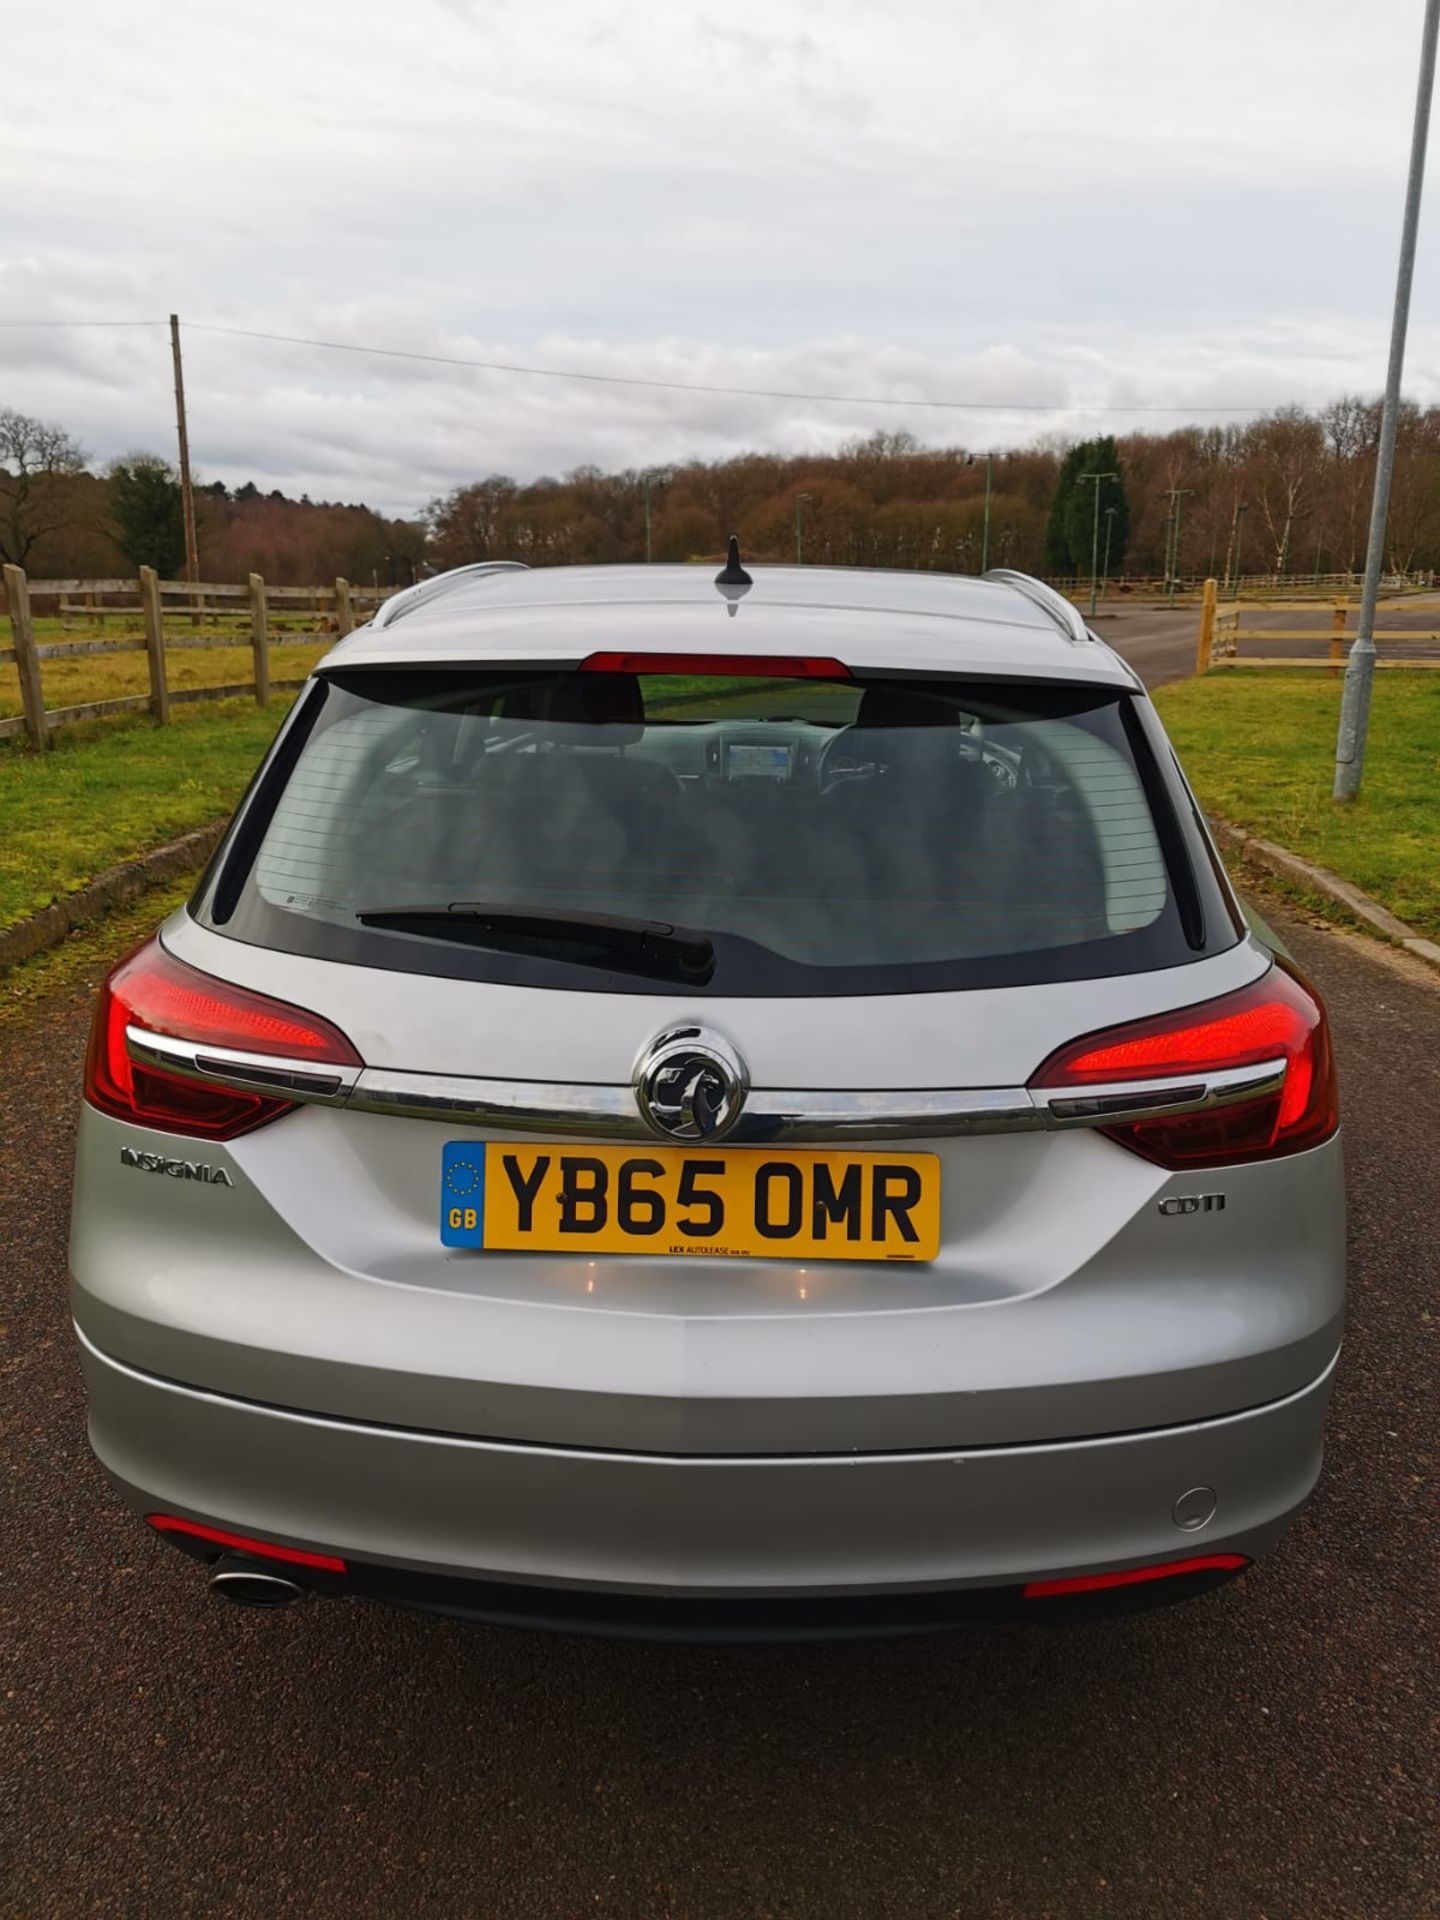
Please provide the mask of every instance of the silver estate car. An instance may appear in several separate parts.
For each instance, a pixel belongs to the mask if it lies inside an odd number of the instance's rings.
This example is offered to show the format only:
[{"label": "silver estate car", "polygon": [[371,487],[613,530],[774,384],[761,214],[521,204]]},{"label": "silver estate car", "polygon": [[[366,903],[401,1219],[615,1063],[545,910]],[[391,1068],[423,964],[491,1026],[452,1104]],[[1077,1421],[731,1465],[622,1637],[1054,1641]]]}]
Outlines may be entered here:
[{"label": "silver estate car", "polygon": [[1328,1025],[1316,993],[1249,927],[1138,678],[1051,589],[1027,577],[744,567],[733,542],[727,567],[469,568],[424,581],[332,648],[298,698],[191,901],[108,977],[95,1017],[79,1137],[70,1267],[94,1451],[128,1505],[233,1598],[267,1605],[310,1593],[367,1595],[462,1616],[588,1631],[716,1638],[883,1631],[1154,1604],[1221,1583],[1271,1546],[1314,1487],[1344,1305],[1341,1147]]}]

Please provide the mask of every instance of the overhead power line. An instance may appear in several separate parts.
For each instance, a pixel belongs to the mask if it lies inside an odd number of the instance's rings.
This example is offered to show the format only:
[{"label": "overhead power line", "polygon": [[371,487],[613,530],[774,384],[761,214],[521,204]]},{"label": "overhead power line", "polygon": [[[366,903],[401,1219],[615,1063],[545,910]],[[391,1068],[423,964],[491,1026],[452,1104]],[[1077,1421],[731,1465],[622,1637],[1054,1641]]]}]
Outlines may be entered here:
[{"label": "overhead power line", "polygon": [[329,350],[525,376],[697,394],[748,397],[830,404],[894,407],[909,406],[940,410],[1061,413],[1068,412],[1172,413],[1265,411],[1264,406],[1179,406],[987,401],[853,394],[680,381],[423,353],[416,351],[288,335],[195,322],[185,322],[192,330]]},{"label": "overhead power line", "polygon": [[0,320],[0,328],[13,330],[22,329],[44,330],[49,329],[113,327],[126,328],[164,327],[168,322],[157,319],[103,319],[67,320],[48,319],[44,320]]},{"label": "overhead power line", "polygon": [[[1175,415],[1258,413],[1267,411],[1270,403],[1216,404],[1147,404],[973,400],[920,396],[857,394],[674,380],[445,355],[382,346],[301,336],[187,320],[183,324],[190,331],[322,350],[526,377],[698,395],[757,398],[815,404],[993,413]],[[57,321],[31,322],[3,321],[2,327],[125,326],[166,325],[165,321]]]}]

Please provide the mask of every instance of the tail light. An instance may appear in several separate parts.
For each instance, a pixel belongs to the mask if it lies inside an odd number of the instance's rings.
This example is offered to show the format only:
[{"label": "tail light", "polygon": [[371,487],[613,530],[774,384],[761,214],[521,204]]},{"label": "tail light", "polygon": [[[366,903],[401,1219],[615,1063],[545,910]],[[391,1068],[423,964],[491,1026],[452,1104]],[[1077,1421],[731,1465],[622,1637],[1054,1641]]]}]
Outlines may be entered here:
[{"label": "tail light", "polygon": [[226,1087],[204,1077],[202,1054],[197,1078],[133,1058],[126,1036],[129,1028],[194,1046],[258,1056],[264,1061],[307,1063],[316,1067],[357,1068],[364,1064],[345,1035],[317,1015],[202,973],[176,960],[153,937],[110,973],[100,990],[87,1053],[84,1088],[85,1100],[106,1114],[169,1132],[225,1141],[247,1133],[287,1112],[295,1102],[275,1095]]},{"label": "tail light", "polygon": [[[1109,1137],[1162,1167],[1177,1169],[1257,1160],[1310,1148],[1329,1138],[1339,1125],[1338,1098],[1328,1026],[1321,1001],[1288,966],[1279,961],[1261,981],[1215,1001],[1093,1033],[1058,1050],[1031,1076],[1030,1088],[1050,1096],[1067,1090],[1137,1088],[1136,1105],[1145,1105],[1144,1082],[1195,1080],[1197,1088],[1177,1087],[1177,1105],[1185,1092],[1205,1092],[1193,1111],[1156,1114],[1153,1119],[1132,1117],[1100,1127]],[[1214,1088],[1214,1077],[1271,1063],[1284,1066],[1277,1084],[1251,1098],[1241,1086],[1234,1098]],[[1103,1113],[1107,1099],[1096,1099],[1091,1118]],[[1124,1096],[1113,1095],[1114,1105],[1125,1106]]]}]

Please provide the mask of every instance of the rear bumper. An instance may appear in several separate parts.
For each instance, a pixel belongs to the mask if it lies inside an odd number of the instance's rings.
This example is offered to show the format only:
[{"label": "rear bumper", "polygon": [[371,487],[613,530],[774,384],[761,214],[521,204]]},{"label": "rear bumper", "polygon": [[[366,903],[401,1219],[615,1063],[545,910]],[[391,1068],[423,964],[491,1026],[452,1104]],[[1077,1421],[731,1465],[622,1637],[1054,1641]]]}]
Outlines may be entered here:
[{"label": "rear bumper", "polygon": [[[226,1552],[223,1564],[278,1575],[319,1595],[354,1597],[486,1624],[538,1628],[584,1636],[711,1643],[847,1639],[933,1632],[969,1625],[1019,1623],[1054,1625],[1149,1610],[1197,1596],[1229,1581],[1250,1564],[1238,1555],[1203,1556],[1145,1569],[1145,1579],[1096,1591],[1038,1596],[1023,1586],[983,1586],[904,1592],[732,1598],[673,1596],[477,1580],[359,1562],[349,1563],[344,1574],[310,1573],[256,1556]],[[161,1536],[203,1564],[217,1565],[217,1548],[167,1531]]]},{"label": "rear bumper", "polygon": [[[1323,1418],[1335,1361],[1303,1391],[1239,1415],[1115,1437],[946,1451],[856,1455],[685,1456],[621,1453],[494,1442],[317,1417],[228,1398],[159,1379],[105,1355],[80,1334],[93,1449],[137,1512],[165,1511],[229,1530],[337,1555],[357,1569],[354,1587],[413,1604],[561,1626],[666,1631],[686,1614],[707,1634],[726,1614],[762,1621],[778,1602],[797,1625],[845,1611],[898,1627],[996,1610],[975,1591],[970,1606],[929,1607],[919,1599],[1222,1552],[1261,1555],[1308,1497],[1320,1470]],[[1176,1503],[1195,1488],[1214,1489],[1214,1517],[1194,1531],[1176,1524]]]}]

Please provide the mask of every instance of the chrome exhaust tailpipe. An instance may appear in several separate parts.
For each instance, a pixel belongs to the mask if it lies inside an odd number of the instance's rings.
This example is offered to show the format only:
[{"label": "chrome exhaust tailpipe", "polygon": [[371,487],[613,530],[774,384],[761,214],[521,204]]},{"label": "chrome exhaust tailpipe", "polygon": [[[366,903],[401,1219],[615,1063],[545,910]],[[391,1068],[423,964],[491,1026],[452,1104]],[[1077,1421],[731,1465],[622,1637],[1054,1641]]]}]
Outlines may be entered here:
[{"label": "chrome exhaust tailpipe", "polygon": [[207,1583],[209,1592],[237,1605],[259,1608],[279,1608],[296,1604],[307,1597],[305,1589],[258,1560],[237,1554],[225,1554],[214,1564]]}]

